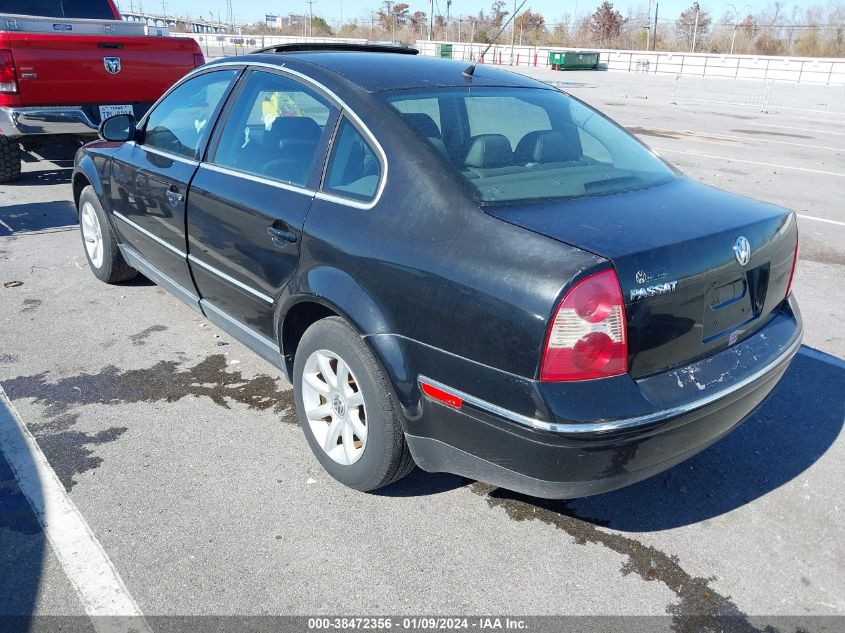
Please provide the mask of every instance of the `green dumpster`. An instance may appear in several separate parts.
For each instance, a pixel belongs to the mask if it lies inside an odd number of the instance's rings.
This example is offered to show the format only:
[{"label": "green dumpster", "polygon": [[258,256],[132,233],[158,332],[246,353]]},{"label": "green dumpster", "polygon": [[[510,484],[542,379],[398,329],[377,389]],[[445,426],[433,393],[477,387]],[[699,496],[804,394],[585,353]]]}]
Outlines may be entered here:
[{"label": "green dumpster", "polygon": [[599,53],[587,52],[569,51],[565,52],[561,51],[550,51],[549,56],[549,64],[553,70],[594,70],[598,67],[599,57]]},{"label": "green dumpster", "polygon": [[436,56],[440,58],[453,59],[453,44],[438,44],[436,48]]}]

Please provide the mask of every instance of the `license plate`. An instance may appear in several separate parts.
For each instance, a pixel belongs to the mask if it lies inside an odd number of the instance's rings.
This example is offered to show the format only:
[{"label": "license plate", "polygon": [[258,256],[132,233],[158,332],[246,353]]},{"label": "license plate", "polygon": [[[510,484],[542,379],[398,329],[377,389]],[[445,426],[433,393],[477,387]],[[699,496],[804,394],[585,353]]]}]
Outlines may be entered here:
[{"label": "license plate", "polygon": [[133,105],[102,105],[104,106],[99,106],[100,120],[103,121],[113,116],[120,114],[127,114],[134,115]]}]

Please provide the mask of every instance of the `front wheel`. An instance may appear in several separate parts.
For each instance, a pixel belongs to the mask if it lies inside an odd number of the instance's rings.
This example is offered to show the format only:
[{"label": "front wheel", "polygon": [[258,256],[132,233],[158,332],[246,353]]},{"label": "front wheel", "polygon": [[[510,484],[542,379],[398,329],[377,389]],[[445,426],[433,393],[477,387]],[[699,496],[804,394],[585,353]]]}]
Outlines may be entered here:
[{"label": "front wheel", "polygon": [[371,491],[389,484],[407,475],[415,467],[400,424],[400,410],[390,382],[377,359],[351,326],[338,316],[319,320],[305,332],[297,349],[293,373],[297,413],[308,443],[320,463],[333,478],[352,488],[363,491]]},{"label": "front wheel", "polygon": [[119,249],[116,235],[110,225],[93,187],[89,185],[84,188],[80,196],[78,206],[80,230],[87,260],[92,271],[97,278],[107,283],[114,284],[134,278],[137,274],[136,270],[130,267],[123,257]]}]

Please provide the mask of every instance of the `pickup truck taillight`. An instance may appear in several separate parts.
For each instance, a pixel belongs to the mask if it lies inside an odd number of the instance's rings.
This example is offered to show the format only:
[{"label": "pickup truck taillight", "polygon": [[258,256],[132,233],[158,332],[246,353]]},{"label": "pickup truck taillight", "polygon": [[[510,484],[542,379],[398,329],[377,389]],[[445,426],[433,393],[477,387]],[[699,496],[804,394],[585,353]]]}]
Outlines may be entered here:
[{"label": "pickup truck taillight", "polygon": [[571,381],[601,378],[627,373],[627,344],[625,314],[622,292],[615,271],[611,269],[590,276],[580,281],[567,292],[554,315],[548,333],[540,373],[540,381]]},{"label": "pickup truck taillight", "polygon": [[0,93],[13,94],[17,93],[17,85],[15,68],[11,50],[5,49],[0,49]]},{"label": "pickup truck taillight", "polygon": [[195,68],[197,68],[203,65],[204,65],[205,61],[204,57],[202,53],[194,53],[193,56]]}]

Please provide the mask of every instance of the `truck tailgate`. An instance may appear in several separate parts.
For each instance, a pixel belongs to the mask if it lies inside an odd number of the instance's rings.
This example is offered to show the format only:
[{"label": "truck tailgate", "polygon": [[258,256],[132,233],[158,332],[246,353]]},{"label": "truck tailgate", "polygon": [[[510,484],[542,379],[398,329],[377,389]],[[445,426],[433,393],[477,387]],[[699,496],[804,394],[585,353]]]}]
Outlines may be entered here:
[{"label": "truck tailgate", "polygon": [[[82,104],[126,104],[155,101],[173,83],[195,67],[194,53],[199,52],[194,41],[187,38],[99,36],[80,36],[8,33],[5,38],[11,48],[17,70],[20,102],[28,106]],[[105,58],[119,58],[119,71],[115,73],[107,71]]]}]

